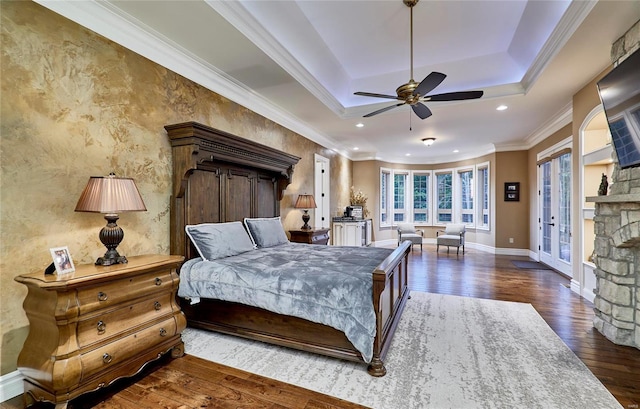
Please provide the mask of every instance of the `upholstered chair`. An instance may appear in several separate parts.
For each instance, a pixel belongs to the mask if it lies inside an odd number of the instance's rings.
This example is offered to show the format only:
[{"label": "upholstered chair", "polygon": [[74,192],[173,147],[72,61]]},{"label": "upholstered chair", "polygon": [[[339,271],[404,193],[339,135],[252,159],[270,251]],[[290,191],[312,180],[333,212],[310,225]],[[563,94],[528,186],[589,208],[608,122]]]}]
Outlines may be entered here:
[{"label": "upholstered chair", "polygon": [[405,240],[411,241],[413,249],[413,245],[419,244],[422,252],[423,231],[417,230],[413,224],[409,223],[400,223],[397,225],[398,239],[398,246]]},{"label": "upholstered chair", "polygon": [[439,251],[440,245],[447,246],[447,252],[449,252],[449,247],[453,246],[457,248],[457,255],[461,246],[464,254],[465,236],[466,229],[464,224],[447,224],[443,232],[437,232],[436,235],[437,251]]}]

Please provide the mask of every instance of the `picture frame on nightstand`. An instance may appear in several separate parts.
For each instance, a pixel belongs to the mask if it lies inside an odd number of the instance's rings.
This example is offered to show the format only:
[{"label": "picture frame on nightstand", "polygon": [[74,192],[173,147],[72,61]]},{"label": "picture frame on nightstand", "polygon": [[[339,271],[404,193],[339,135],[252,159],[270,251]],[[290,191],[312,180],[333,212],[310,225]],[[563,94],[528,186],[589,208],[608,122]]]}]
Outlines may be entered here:
[{"label": "picture frame on nightstand", "polygon": [[55,269],[55,274],[65,274],[74,272],[75,268],[67,246],[51,248],[50,251]]}]

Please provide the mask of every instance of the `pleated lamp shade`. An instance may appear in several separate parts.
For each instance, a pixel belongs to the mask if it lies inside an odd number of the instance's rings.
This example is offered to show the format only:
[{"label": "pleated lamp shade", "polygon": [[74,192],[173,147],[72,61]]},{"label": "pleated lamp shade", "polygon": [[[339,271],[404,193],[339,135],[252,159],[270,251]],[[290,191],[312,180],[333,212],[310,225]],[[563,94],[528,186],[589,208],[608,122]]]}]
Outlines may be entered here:
[{"label": "pleated lamp shade", "polygon": [[119,178],[114,175],[106,177],[91,177],[88,182],[78,201],[75,211],[84,212],[91,212],[109,214],[114,214],[133,211],[147,211],[146,207],[134,181],[132,178]]}]

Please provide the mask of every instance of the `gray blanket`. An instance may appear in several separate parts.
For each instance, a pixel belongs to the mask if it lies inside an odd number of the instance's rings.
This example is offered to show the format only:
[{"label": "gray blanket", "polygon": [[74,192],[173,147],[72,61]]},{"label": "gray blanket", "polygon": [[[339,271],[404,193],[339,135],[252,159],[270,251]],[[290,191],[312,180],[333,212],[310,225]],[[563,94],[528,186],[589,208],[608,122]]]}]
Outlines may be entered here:
[{"label": "gray blanket", "polygon": [[342,247],[290,243],[277,246],[249,251],[239,255],[206,262],[199,258],[186,261],[181,269],[178,295],[195,303],[201,298],[209,298],[235,302],[258,307],[277,313],[294,316],[330,326],[344,332],[366,362],[370,362],[373,354],[373,343],[376,331],[376,320],[372,299],[372,271],[394,250],[379,248],[355,247]]}]

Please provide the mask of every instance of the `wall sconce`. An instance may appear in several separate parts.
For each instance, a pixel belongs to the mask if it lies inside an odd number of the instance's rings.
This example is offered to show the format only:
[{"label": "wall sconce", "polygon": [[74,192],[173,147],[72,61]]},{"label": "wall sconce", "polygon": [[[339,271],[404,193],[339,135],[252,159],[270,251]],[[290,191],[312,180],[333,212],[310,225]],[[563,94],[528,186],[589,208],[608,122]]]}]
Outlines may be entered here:
[{"label": "wall sconce", "polygon": [[119,255],[116,249],[124,237],[124,231],[115,223],[119,218],[118,213],[134,211],[143,211],[147,210],[133,179],[129,178],[117,178],[113,172],[107,177],[90,177],[88,182],[78,201],[75,211],[82,212],[92,212],[105,214],[104,218],[107,220],[107,225],[101,229],[99,236],[101,241],[107,249],[104,257],[97,258],[96,265],[109,265],[129,262],[125,256]]},{"label": "wall sconce", "polygon": [[304,224],[300,229],[306,230],[310,230],[311,228],[308,223],[310,219],[310,217],[308,213],[308,209],[317,207],[316,203],[313,196],[314,195],[305,194],[299,195],[297,199],[294,207],[297,209],[303,209],[304,211],[302,218]]},{"label": "wall sconce", "polygon": [[436,138],[430,137],[431,138],[426,138],[422,139],[422,141],[426,146],[430,146],[435,142]]}]

